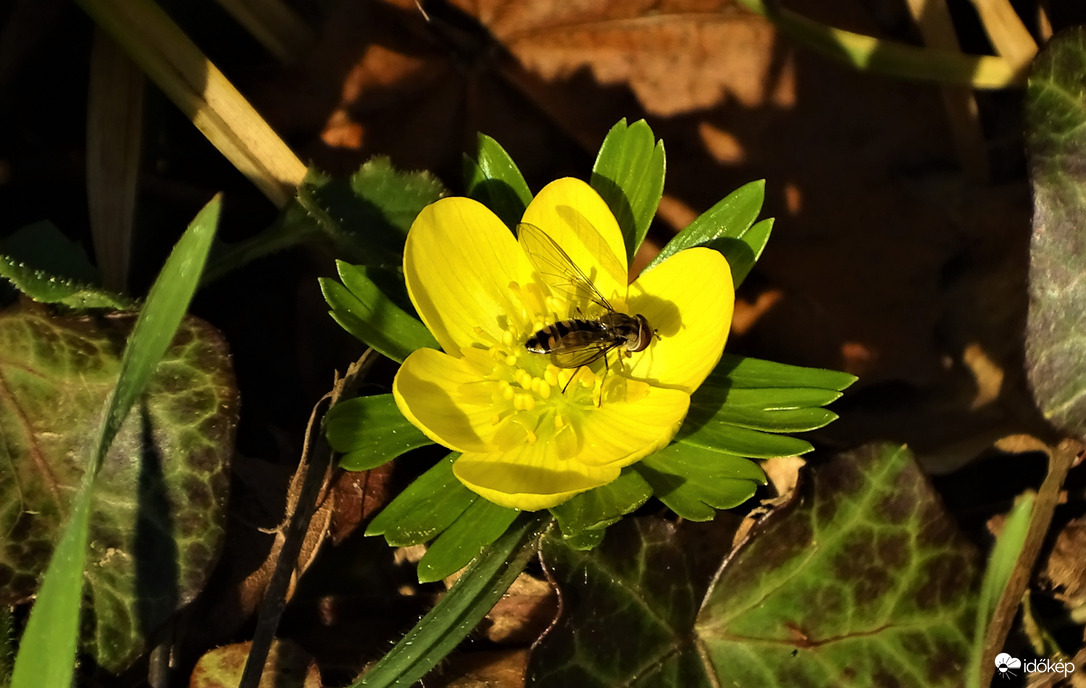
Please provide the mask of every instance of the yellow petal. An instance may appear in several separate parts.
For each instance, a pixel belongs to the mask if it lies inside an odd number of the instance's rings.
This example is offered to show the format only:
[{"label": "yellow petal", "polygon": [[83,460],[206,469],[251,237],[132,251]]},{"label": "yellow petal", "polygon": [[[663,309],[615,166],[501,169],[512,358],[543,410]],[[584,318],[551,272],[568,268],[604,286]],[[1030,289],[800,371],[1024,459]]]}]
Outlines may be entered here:
[{"label": "yellow petal", "polygon": [[453,463],[453,471],[457,478],[472,491],[501,506],[531,511],[553,507],[579,493],[607,484],[619,477],[620,469],[616,466],[593,467],[574,461],[561,461],[556,457],[554,443],[536,443],[519,445],[504,452],[488,453],[466,452]]},{"label": "yellow petal", "polygon": [[727,260],[717,251],[702,247],[680,251],[652,270],[642,274],[630,287],[629,312],[643,314],[658,334],[648,349],[634,355],[630,376],[656,385],[684,390],[689,393],[696,389],[719,361],[730,327],[734,304],[734,289]]},{"label": "yellow petal", "polygon": [[494,384],[483,379],[465,358],[458,358],[432,349],[424,348],[415,351],[407,358],[396,374],[393,385],[393,395],[399,409],[408,420],[434,441],[456,451],[484,451],[494,435],[495,426],[492,420],[495,412],[494,403],[483,394],[477,401],[463,391],[476,386]]},{"label": "yellow petal", "polygon": [[629,381],[629,385],[644,385],[635,402],[605,402],[584,414],[579,423],[584,442],[581,452],[570,460],[594,466],[613,466],[622,467],[633,464],[653,452],[667,445],[678,431],[689,408],[689,395],[681,390],[652,387],[636,381]]},{"label": "yellow petal", "polygon": [[[555,241],[606,299],[625,299],[628,282],[628,274],[625,249],[618,223],[602,198],[585,182],[570,177],[553,181],[538,193],[525,211],[522,221],[537,226]],[[562,317],[571,316],[572,312],[558,314]],[[540,272],[554,272],[543,267]]]},{"label": "yellow petal", "polygon": [[453,352],[484,340],[477,328],[500,342],[504,327],[510,324],[521,330],[529,327],[509,287],[511,282],[526,284],[531,280],[531,267],[509,229],[485,206],[469,198],[451,197],[439,200],[423,209],[412,225],[406,241],[404,259],[405,280],[411,299],[423,321],[446,351]]}]

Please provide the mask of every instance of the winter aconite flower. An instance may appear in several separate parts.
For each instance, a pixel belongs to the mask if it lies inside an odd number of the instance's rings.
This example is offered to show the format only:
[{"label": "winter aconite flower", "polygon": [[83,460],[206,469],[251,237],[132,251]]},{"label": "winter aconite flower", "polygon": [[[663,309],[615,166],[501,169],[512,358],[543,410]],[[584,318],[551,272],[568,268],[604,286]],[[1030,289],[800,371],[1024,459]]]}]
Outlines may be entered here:
[{"label": "winter aconite flower", "polygon": [[682,250],[628,285],[627,258],[619,226],[603,199],[583,181],[562,178],[543,189],[525,211],[523,222],[542,229],[565,252],[617,312],[643,315],[656,332],[649,347],[632,354],[617,348],[606,357],[578,369],[557,367],[549,355],[527,351],[524,343],[541,328],[570,318],[597,319],[605,310],[568,289],[558,289],[537,269],[508,228],[486,206],[467,198],[445,198],[425,207],[412,225],[405,245],[404,272],[411,301],[443,350],[419,349],[409,356],[395,378],[394,395],[401,412],[431,439],[462,454],[452,466],[458,479],[474,492],[499,505],[527,510],[547,509],[587,490],[608,484],[619,476],[620,470],[670,443],[688,411],[690,395],[719,361],[730,325],[735,295],[728,265],[721,253],[704,247]]}]

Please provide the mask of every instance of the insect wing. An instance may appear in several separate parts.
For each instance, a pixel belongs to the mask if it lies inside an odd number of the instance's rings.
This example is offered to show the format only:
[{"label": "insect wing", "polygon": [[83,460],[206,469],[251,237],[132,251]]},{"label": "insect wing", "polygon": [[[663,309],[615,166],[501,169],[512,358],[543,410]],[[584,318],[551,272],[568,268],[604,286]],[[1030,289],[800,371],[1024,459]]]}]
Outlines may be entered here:
[{"label": "insect wing", "polygon": [[520,242],[529,259],[539,272],[547,286],[564,294],[576,303],[592,302],[610,312],[614,310],[612,306],[562,248],[540,228],[528,223],[521,223],[517,226]]},{"label": "insect wing", "polygon": [[577,368],[588,365],[604,357],[618,345],[613,343],[603,343],[597,342],[579,348],[563,349],[554,349],[551,353],[552,362],[559,368]]}]

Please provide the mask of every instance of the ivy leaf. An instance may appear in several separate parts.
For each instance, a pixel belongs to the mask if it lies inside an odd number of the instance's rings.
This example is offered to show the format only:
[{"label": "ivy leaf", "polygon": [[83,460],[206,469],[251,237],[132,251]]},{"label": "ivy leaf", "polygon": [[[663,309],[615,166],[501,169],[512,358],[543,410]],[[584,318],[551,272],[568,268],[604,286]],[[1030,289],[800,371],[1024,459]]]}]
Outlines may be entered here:
[{"label": "ivy leaf", "polygon": [[508,153],[492,138],[483,134],[478,134],[476,158],[464,157],[464,170],[466,194],[491,209],[511,230],[519,223],[527,206],[532,201],[532,194],[520,171]]},{"label": "ivy leaf", "polygon": [[719,571],[693,628],[717,676],[735,685],[885,685],[889,677],[905,686],[959,686],[969,654],[980,575],[977,552],[958,530],[906,448],[878,444],[839,456],[815,470],[793,501],[764,520]]},{"label": "ivy leaf", "polygon": [[1081,192],[1086,184],[1086,84],[1081,77],[1086,67],[1086,28],[1076,27],[1056,35],[1036,57],[1028,83],[1025,106],[1026,136],[1034,203],[1029,276],[1030,303],[1027,320],[1025,347],[1027,374],[1037,405],[1048,420],[1067,432],[1086,438],[1086,344],[1080,331],[1086,318],[1086,284],[1081,277],[1086,269],[1086,232],[1080,219],[1086,214],[1086,200]]},{"label": "ivy leaf", "polygon": [[733,282],[737,287],[743,281],[761,254],[768,240],[773,221],[768,219],[755,223],[764,201],[764,179],[746,184],[730,194],[701,215],[672,239],[649,264],[646,269],[651,269],[677,252],[692,247],[705,245],[718,250],[727,258],[732,271]]},{"label": "ivy leaf", "polygon": [[590,186],[598,192],[614,214],[624,237],[628,263],[632,261],[647,233],[662,196],[666,164],[663,142],[657,141],[649,125],[642,119],[628,126],[624,117],[608,133],[599,151],[590,179]]},{"label": "ivy leaf", "polygon": [[331,447],[344,455],[338,464],[346,470],[359,471],[375,468],[415,448],[432,444],[431,440],[413,425],[400,413],[391,394],[386,394],[346,400],[337,404],[330,409],[326,417],[326,437]]},{"label": "ivy leaf", "polygon": [[711,683],[691,633],[701,592],[693,577],[681,536],[674,525],[657,519],[628,518],[612,527],[600,547],[587,552],[575,549],[551,530],[542,538],[540,556],[548,576],[558,589],[561,613],[548,632],[533,649],[527,669],[525,685],[535,688],[567,687],[590,688],[681,686],[685,688],[710,688]]},{"label": "ivy leaf", "polygon": [[684,531],[655,519],[626,519],[612,528],[598,550],[579,552],[551,533],[542,541],[541,558],[559,591],[562,613],[533,651],[527,670],[527,685],[539,688],[576,685],[582,688],[678,686],[700,688],[725,685],[834,687],[848,685],[959,686],[969,656],[980,576],[976,549],[963,537],[905,448],[869,446],[806,470],[795,498],[760,521],[741,545],[725,559],[706,593],[693,562],[698,553],[684,542]]},{"label": "ivy leaf", "polygon": [[[222,540],[238,399],[225,341],[218,332],[198,319],[187,318],[158,367],[145,396],[120,428],[96,481],[87,572],[100,663],[120,669],[145,650],[147,639],[176,609],[196,596],[215,562]],[[69,508],[69,498],[80,483],[106,400],[116,381],[124,341],[135,320],[131,315],[98,318],[54,316],[19,308],[0,312],[0,377],[5,383],[0,408],[0,580],[0,605],[16,604],[32,597]]]}]

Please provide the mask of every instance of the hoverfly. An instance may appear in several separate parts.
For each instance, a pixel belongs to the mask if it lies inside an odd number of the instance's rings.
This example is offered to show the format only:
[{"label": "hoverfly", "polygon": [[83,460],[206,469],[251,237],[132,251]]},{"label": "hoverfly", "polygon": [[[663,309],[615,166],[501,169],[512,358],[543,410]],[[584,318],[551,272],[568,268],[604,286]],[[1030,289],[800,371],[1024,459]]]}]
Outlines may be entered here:
[{"label": "hoverfly", "polygon": [[642,314],[631,315],[616,311],[585,274],[553,239],[537,226],[521,222],[518,231],[522,245],[528,257],[550,287],[563,292],[576,302],[588,301],[601,307],[605,312],[596,319],[572,318],[549,324],[526,339],[525,347],[530,352],[550,355],[553,363],[560,368],[580,368],[603,358],[606,364],[608,354],[615,349],[623,349],[627,354],[645,351],[656,334]]}]

